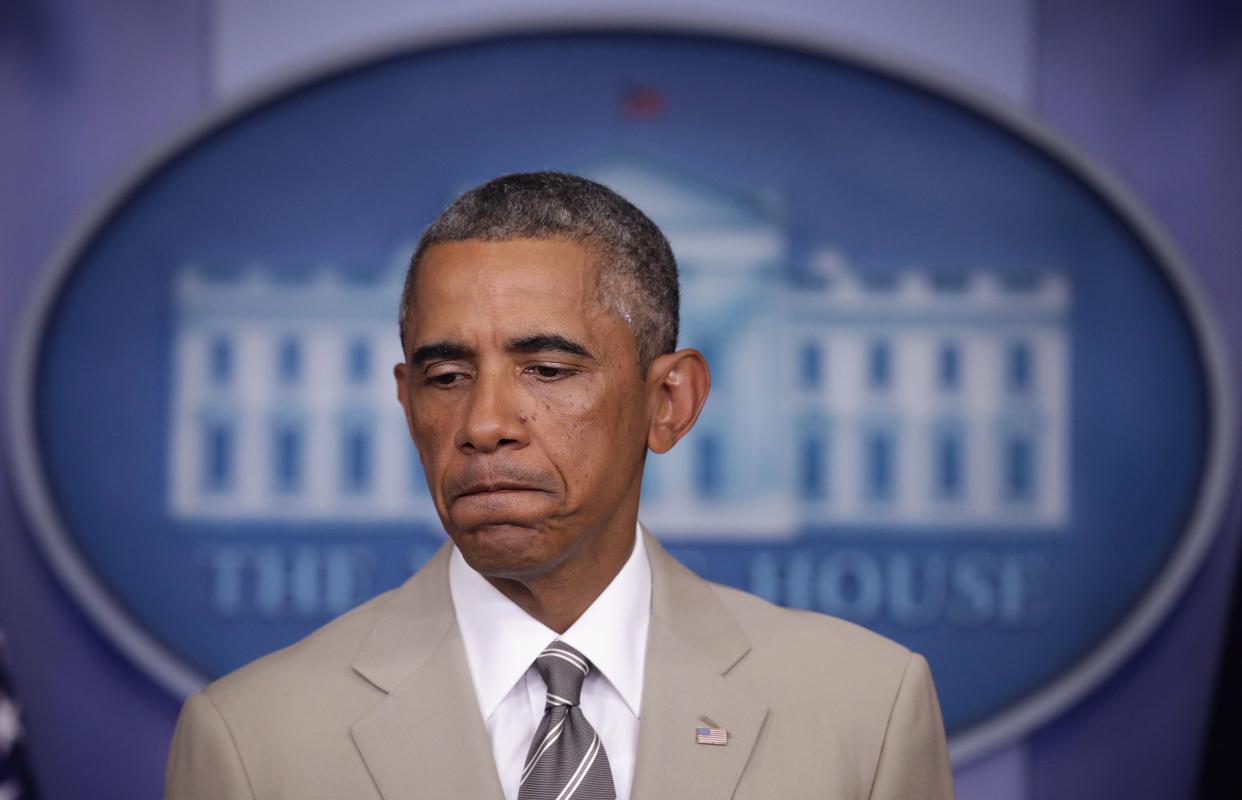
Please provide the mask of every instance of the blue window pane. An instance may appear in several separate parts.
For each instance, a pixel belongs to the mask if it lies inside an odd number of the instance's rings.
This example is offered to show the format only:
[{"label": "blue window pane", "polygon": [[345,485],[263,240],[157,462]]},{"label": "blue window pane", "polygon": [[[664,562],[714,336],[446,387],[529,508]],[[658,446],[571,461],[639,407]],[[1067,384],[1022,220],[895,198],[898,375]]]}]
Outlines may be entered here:
[{"label": "blue window pane", "polygon": [[1034,492],[1034,455],[1032,442],[1024,437],[1015,437],[1008,440],[1005,447],[1005,491],[1010,500],[1025,501],[1032,499]]},{"label": "blue window pane", "polygon": [[939,387],[944,390],[953,390],[958,388],[960,383],[960,352],[957,346],[952,344],[947,344],[942,347],[939,354],[938,375]]},{"label": "blue window pane", "polygon": [[233,462],[233,435],[231,426],[222,422],[211,422],[206,427],[204,441],[204,486],[210,491],[222,491],[228,489],[232,482]]},{"label": "blue window pane", "polygon": [[960,497],[962,485],[962,449],[960,439],[953,435],[946,435],[938,441],[936,451],[935,478],[935,488],[938,496],[945,499],[954,499]]},{"label": "blue window pane", "polygon": [[1025,343],[1014,343],[1009,346],[1006,361],[1006,385],[1009,390],[1015,392],[1024,392],[1030,388],[1032,380],[1032,364],[1031,351],[1029,345]]},{"label": "blue window pane", "polygon": [[826,445],[822,438],[815,436],[808,436],[800,443],[799,486],[802,497],[806,499],[823,499],[827,493]]},{"label": "blue window pane", "polygon": [[343,486],[348,493],[362,493],[367,491],[370,485],[372,465],[371,460],[371,438],[369,430],[361,426],[353,426],[347,430],[344,443],[343,464]]},{"label": "blue window pane", "polygon": [[233,360],[232,343],[226,337],[217,337],[211,341],[209,348],[209,354],[208,358],[210,379],[213,384],[220,385],[226,384],[231,380],[233,368]]},{"label": "blue window pane", "polygon": [[300,425],[285,423],[277,427],[274,444],[274,483],[277,491],[283,493],[295,493],[301,489],[303,470],[303,432]]},{"label": "blue window pane", "polygon": [[302,354],[300,341],[289,336],[281,341],[278,351],[278,362],[277,366],[279,378],[282,383],[295,383],[300,379],[302,367]]},{"label": "blue window pane", "polygon": [[722,385],[725,377],[723,360],[720,356],[719,351],[715,343],[710,341],[703,341],[698,344],[697,348],[707,362],[709,367],[713,384],[718,387]]},{"label": "blue window pane", "polygon": [[356,339],[350,345],[348,359],[348,372],[350,381],[354,383],[366,383],[370,373],[370,349],[367,341],[363,339]]},{"label": "blue window pane", "polygon": [[719,443],[715,436],[709,434],[701,436],[698,440],[695,479],[697,492],[701,497],[710,498],[718,497],[722,489],[722,478],[723,468]]},{"label": "blue window pane", "polygon": [[802,388],[810,389],[820,387],[822,379],[822,354],[819,346],[811,341],[802,345],[799,357],[799,366],[800,380]]},{"label": "blue window pane", "polygon": [[644,503],[653,504],[662,500],[665,495],[663,483],[665,479],[661,459],[647,459],[642,480],[641,494]]},{"label": "blue window pane", "polygon": [[892,498],[894,487],[894,445],[892,435],[886,432],[875,432],[868,437],[866,451],[866,483],[868,496],[874,500],[888,500]]},{"label": "blue window pane", "polygon": [[868,382],[872,389],[885,389],[890,385],[891,377],[891,349],[888,343],[883,341],[878,341],[871,344],[868,355]]}]

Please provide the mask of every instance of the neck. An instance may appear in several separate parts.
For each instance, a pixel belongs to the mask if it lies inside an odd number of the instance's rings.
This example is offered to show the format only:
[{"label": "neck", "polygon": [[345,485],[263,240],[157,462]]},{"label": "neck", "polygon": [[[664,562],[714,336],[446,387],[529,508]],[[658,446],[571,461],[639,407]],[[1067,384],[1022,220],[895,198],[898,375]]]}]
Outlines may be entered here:
[{"label": "neck", "polygon": [[635,523],[630,523],[627,535],[602,536],[598,545],[588,553],[575,553],[551,570],[535,576],[517,578],[485,577],[494,587],[536,620],[560,634],[573,625],[607,587],[628,561],[635,545]]}]

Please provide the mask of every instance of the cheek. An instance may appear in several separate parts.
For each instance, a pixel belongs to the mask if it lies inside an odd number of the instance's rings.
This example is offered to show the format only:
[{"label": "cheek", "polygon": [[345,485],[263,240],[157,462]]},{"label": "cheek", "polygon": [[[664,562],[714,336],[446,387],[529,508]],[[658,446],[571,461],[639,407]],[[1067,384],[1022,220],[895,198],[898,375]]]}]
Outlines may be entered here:
[{"label": "cheek", "polygon": [[416,414],[412,427],[412,435],[425,471],[430,477],[437,473],[436,465],[443,463],[452,449],[453,429],[448,420],[442,415],[424,413]]},{"label": "cheek", "polygon": [[591,393],[580,393],[575,396],[544,397],[532,411],[530,420],[532,436],[540,442],[541,448],[561,470],[567,484],[589,490],[613,481],[629,483],[626,454],[644,446],[645,432],[637,419],[639,415],[633,412],[635,399],[621,389],[602,390]]},{"label": "cheek", "polygon": [[577,436],[591,436],[606,435],[616,430],[618,406],[615,390],[604,381],[584,382],[570,386],[562,387],[555,384],[534,387],[530,393],[531,399],[527,410],[529,423],[557,429],[561,436],[572,443]]}]

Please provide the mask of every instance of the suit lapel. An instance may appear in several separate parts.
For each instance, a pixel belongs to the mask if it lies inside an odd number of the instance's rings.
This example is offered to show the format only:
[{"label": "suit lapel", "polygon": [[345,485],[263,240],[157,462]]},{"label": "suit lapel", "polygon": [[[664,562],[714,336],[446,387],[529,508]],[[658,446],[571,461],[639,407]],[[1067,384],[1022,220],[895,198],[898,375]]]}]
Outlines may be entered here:
[{"label": "suit lapel", "polygon": [[417,575],[396,590],[352,665],[357,672],[387,694],[383,699],[351,727],[351,734],[384,800],[414,800],[418,798],[460,797],[501,799],[502,795],[486,731],[480,715],[452,605],[447,575],[450,546],[446,544]]},{"label": "suit lapel", "polygon": [[[394,592],[352,665],[358,673],[387,694],[382,700],[351,727],[352,736],[384,800],[416,800],[431,797],[464,797],[501,800],[502,792],[471,680],[452,605],[447,570],[450,547],[446,544],[426,566]],[[731,798],[766,718],[767,706],[733,687],[724,676],[751,648],[748,640],[708,585],[676,561],[644,530],[652,577],[652,614],[648,640],[640,729],[632,797],[693,796],[705,800]],[[727,746],[698,745],[694,736],[702,715],[729,731]]]},{"label": "suit lapel", "polygon": [[[637,761],[633,797],[692,797],[714,800],[731,798],[766,717],[767,706],[731,686],[724,674],[748,652],[751,645],[708,584],[670,557],[649,533],[644,532],[652,573],[652,616],[648,640]],[[725,746],[697,744],[694,733],[703,716],[730,732]]]}]

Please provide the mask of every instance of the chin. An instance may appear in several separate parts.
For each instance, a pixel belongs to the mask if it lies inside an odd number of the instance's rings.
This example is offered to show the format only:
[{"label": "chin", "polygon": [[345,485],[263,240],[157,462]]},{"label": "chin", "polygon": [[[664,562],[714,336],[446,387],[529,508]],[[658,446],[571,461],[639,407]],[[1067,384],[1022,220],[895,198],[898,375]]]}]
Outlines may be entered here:
[{"label": "chin", "polygon": [[489,577],[506,578],[518,578],[542,573],[559,561],[555,553],[549,552],[549,536],[535,528],[509,523],[491,523],[464,530],[460,529],[451,537],[469,565],[479,573]]}]

